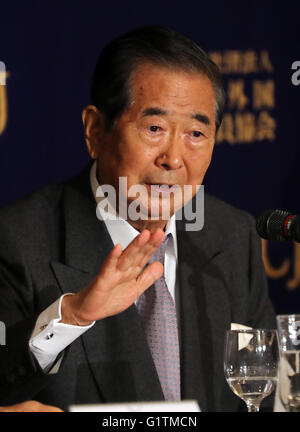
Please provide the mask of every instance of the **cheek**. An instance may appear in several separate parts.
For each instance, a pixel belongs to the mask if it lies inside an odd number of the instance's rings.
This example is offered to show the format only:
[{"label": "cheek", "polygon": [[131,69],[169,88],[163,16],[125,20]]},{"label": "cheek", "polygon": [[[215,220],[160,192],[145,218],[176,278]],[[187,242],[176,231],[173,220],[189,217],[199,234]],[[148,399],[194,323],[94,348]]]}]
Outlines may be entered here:
[{"label": "cheek", "polygon": [[199,148],[194,149],[194,150],[187,153],[186,152],[186,157],[195,163],[200,163],[200,164],[205,161],[209,161],[211,160],[214,147],[214,140],[210,138],[211,139],[204,140],[201,144],[200,142]]},{"label": "cheek", "polygon": [[124,134],[122,142],[122,148],[124,156],[123,156],[126,161],[127,162],[139,165],[139,166],[144,165],[154,159],[155,159],[155,154],[157,153],[157,149],[153,145],[151,146],[146,144],[143,139],[141,139],[139,132],[134,126],[128,130],[126,134]]},{"label": "cheek", "polygon": [[142,145],[137,145],[135,148],[135,152],[134,152],[137,158],[137,159],[144,160],[152,160],[157,152],[157,150],[153,147]]},{"label": "cheek", "polygon": [[135,145],[130,150],[127,148],[128,151],[123,155],[122,160],[120,164],[119,172],[122,172],[122,176],[127,176],[129,184],[139,184],[151,169],[155,160],[156,155],[153,149],[149,149]]},{"label": "cheek", "polygon": [[152,149],[143,148],[139,148],[137,145],[132,152],[128,153],[127,158],[126,158],[129,165],[139,167],[140,170],[145,170],[145,167],[149,166],[155,159],[156,157],[156,152]]},{"label": "cheek", "polygon": [[210,164],[212,156],[212,151],[207,152],[201,152],[193,153],[186,162],[187,169],[188,175],[188,184],[201,184],[204,176]]}]

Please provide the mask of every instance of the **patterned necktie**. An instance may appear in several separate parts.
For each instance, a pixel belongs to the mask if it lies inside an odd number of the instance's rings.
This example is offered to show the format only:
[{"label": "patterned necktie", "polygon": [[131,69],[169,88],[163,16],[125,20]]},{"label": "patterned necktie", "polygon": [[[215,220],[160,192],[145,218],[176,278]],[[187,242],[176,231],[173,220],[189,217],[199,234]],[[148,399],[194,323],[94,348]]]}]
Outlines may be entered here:
[{"label": "patterned necktie", "polygon": [[[176,307],[167,286],[164,275],[159,279],[140,296],[137,302],[137,307],[141,317],[148,343],[161,385],[165,399],[169,401],[178,401],[181,399],[180,386],[180,362]],[[165,252],[170,233],[152,256],[149,262],[159,261],[164,265]]]}]

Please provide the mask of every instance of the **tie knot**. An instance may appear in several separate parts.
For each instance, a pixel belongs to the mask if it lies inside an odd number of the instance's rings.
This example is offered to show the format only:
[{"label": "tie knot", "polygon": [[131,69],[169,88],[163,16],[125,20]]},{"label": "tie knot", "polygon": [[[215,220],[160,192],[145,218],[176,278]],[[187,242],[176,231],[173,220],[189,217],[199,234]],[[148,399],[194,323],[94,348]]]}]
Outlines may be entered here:
[{"label": "tie knot", "polygon": [[171,234],[169,233],[161,244],[151,257],[149,262],[159,261],[160,262],[163,264],[164,264],[164,259],[168,241],[171,237]]}]

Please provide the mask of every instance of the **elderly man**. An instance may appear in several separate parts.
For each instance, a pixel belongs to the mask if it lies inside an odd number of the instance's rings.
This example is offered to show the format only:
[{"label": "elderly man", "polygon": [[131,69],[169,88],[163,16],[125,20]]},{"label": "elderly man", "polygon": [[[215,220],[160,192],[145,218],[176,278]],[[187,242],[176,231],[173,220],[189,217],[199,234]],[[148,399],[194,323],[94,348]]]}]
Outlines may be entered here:
[{"label": "elderly man", "polygon": [[[83,117],[86,143],[93,162],[80,174],[70,181],[46,187],[25,198],[0,210],[0,319],[7,324],[7,345],[2,348],[0,375],[0,405],[13,404],[29,399],[66,409],[72,404],[136,401],[196,399],[202,411],[237,411],[242,404],[226,384],[223,371],[223,348],[225,332],[233,322],[253,327],[274,327],[274,313],[269,299],[258,239],[251,216],[209,196],[204,197],[204,227],[200,230],[187,231],[184,217],[178,218],[180,207],[188,204],[184,197],[184,187],[189,186],[194,203],[212,157],[216,132],[220,125],[224,104],[224,94],[218,69],[198,45],[172,30],[161,27],[146,27],[121,36],[104,48],[97,63],[92,84],[92,103],[83,110]],[[139,218],[126,211],[127,218],[118,217],[124,210],[132,209],[134,197],[128,192],[137,186],[140,192]],[[104,201],[103,192],[108,185],[117,193],[114,205],[96,207]],[[121,190],[120,179],[126,179],[125,189]],[[167,218],[163,212],[167,205],[170,211]]]}]

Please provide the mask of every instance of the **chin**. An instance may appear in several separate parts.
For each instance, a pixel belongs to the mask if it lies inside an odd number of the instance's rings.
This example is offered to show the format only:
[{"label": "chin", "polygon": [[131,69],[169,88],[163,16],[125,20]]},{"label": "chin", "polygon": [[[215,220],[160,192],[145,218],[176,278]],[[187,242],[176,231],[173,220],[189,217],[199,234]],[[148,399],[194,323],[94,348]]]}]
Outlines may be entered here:
[{"label": "chin", "polygon": [[172,217],[175,212],[174,203],[168,199],[160,198],[159,200],[155,200],[149,201],[149,205],[147,207],[145,206],[141,206],[141,212],[143,216],[146,220],[152,221],[156,221],[160,220],[163,221],[167,221]]},{"label": "chin", "polygon": [[130,202],[127,201],[128,207],[128,218],[133,221],[141,220],[158,221],[168,221],[176,211],[183,207],[183,194],[181,188],[177,188],[175,192],[169,193],[168,192],[164,193],[156,194],[149,190],[148,193],[144,189],[137,199],[130,199]]}]

